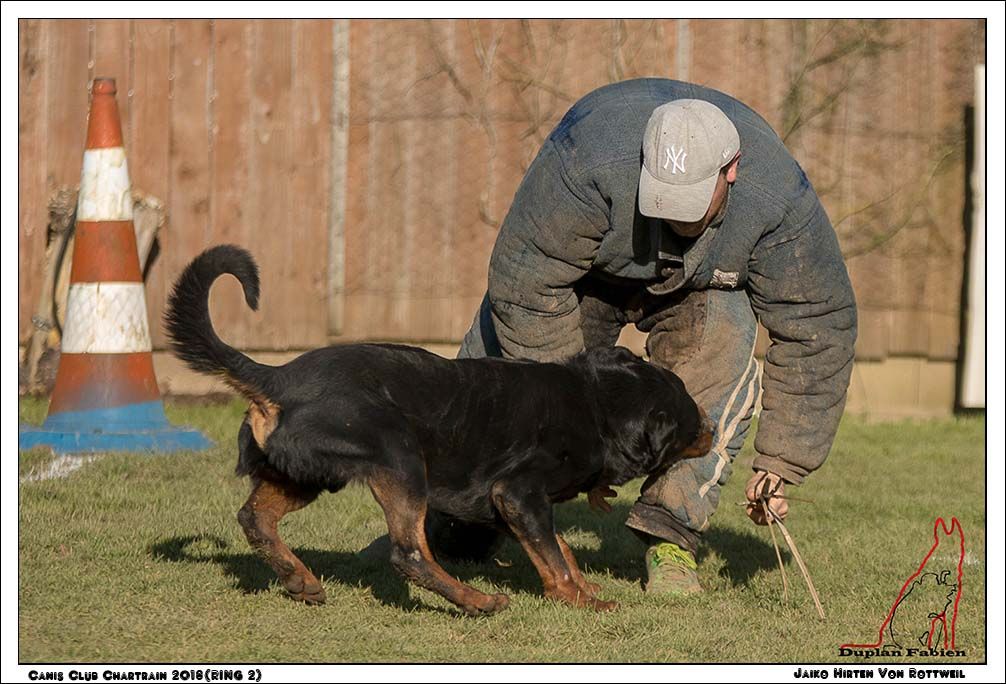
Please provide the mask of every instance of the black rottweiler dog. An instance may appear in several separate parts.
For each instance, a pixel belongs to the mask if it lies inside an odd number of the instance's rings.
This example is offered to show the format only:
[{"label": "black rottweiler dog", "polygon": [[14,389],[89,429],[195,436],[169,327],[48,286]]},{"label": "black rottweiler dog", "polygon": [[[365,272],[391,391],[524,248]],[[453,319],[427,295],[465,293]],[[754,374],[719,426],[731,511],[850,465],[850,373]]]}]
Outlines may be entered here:
[{"label": "black rottweiler dog", "polygon": [[307,505],[323,490],[338,491],[352,480],[366,482],[385,514],[392,546],[391,562],[406,578],[445,597],[469,614],[493,613],[508,606],[506,595],[487,595],[456,580],[439,565],[427,542],[424,522],[429,509],[462,521],[494,526],[516,536],[541,576],[546,595],[578,606],[612,610],[614,602],[597,600],[598,586],[585,581],[568,546],[554,528],[552,505],[589,491],[598,497],[630,479],[663,471],[681,459],[706,454],[712,441],[708,423],[678,377],[619,348],[588,351],[559,364],[496,359],[448,360],[414,347],[380,344],[333,346],[308,352],[279,368],[259,364],[221,341],[212,327],[207,301],[212,282],[225,272],[240,280],[248,306],[257,309],[259,282],[257,267],[249,252],[234,246],[215,246],[189,264],[175,285],[164,320],[176,354],[196,371],[217,375],[251,401],[239,434],[238,474],[250,476],[254,489],[237,516],[253,549],[275,570],[290,596],[313,604],[325,601],[323,586],[277,535],[281,517]]}]

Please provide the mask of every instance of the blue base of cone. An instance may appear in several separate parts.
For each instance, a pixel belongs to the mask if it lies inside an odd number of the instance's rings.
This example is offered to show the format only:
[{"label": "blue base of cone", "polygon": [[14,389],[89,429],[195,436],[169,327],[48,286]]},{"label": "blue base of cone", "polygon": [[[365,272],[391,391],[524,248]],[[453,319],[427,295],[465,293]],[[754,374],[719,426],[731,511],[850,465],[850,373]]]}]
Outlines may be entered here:
[{"label": "blue base of cone", "polygon": [[66,412],[50,415],[41,427],[23,426],[19,427],[19,449],[47,446],[57,453],[68,453],[110,451],[142,451],[165,452],[184,450],[201,450],[211,447],[212,443],[198,431],[173,426],[168,422],[160,400],[109,409]]}]

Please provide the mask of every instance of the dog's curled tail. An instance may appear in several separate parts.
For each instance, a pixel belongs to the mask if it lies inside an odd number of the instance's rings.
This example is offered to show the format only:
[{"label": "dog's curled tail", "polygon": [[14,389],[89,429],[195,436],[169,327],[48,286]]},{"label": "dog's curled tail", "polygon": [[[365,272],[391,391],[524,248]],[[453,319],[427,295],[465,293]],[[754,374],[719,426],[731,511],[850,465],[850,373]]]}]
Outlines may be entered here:
[{"label": "dog's curled tail", "polygon": [[247,251],[234,245],[220,245],[204,251],[187,266],[174,285],[164,317],[165,328],[175,354],[194,370],[203,373],[221,376],[225,382],[257,404],[266,404],[269,400],[275,368],[260,364],[223,342],[213,328],[209,311],[209,293],[213,282],[223,274],[233,275],[241,283],[248,306],[253,310],[257,310],[259,295],[259,279],[257,264]]}]

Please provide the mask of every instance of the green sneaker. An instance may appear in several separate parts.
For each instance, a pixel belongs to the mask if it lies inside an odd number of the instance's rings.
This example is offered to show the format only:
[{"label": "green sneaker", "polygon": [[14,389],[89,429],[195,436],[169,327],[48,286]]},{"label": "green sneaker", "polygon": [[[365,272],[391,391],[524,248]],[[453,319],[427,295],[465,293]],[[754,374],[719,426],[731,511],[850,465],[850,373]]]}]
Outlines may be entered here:
[{"label": "green sneaker", "polygon": [[702,592],[696,571],[697,565],[694,557],[690,552],[671,542],[663,542],[650,546],[644,556],[647,570],[647,579],[643,590],[653,594],[684,595]]}]

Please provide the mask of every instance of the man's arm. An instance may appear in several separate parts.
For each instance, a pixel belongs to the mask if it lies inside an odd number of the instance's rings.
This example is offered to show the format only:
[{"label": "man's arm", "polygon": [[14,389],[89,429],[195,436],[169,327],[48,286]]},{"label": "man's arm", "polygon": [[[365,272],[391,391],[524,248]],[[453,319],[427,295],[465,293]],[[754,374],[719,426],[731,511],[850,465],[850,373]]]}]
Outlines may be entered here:
[{"label": "man's arm", "polygon": [[578,301],[572,285],[587,273],[595,258],[609,220],[603,209],[568,176],[551,141],[547,142],[522,181],[497,239],[490,262],[488,292],[496,334],[504,357],[551,361],[572,356],[583,349]]},{"label": "man's arm", "polygon": [[819,202],[809,221],[794,227],[782,226],[763,237],[755,249],[749,269],[749,287],[754,310],[769,333],[771,344],[766,354],[763,386],[762,411],[755,443],[755,469],[777,474],[792,483],[801,484],[805,476],[822,465],[830,450],[845,403],[852,366],[857,329],[855,298],[834,230]]}]

